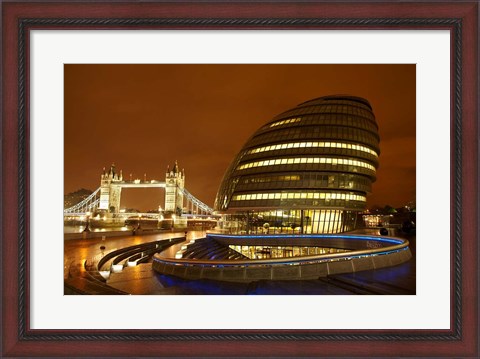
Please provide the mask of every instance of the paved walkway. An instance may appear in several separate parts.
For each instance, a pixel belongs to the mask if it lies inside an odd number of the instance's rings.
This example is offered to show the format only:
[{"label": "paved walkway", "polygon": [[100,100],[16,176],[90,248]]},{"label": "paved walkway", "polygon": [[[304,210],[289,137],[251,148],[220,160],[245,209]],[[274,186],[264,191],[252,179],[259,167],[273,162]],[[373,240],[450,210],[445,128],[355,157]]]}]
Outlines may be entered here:
[{"label": "paved walkway", "polygon": [[[150,262],[133,267],[128,267],[119,273],[112,273],[107,282],[111,289],[112,293],[99,293],[95,292],[91,294],[112,294],[116,290],[136,295],[152,294],[157,295],[211,295],[268,294],[316,295],[375,294],[415,294],[416,287],[415,282],[415,257],[410,261],[398,266],[372,271],[359,272],[351,274],[332,276],[330,280],[286,281],[261,281],[250,283],[233,283],[204,280],[189,281],[171,276],[161,275],[152,270]],[[114,250],[138,244],[182,236],[185,232],[169,233],[165,233],[140,236],[130,236],[102,239],[76,240],[68,240],[64,242],[65,264],[65,279],[69,279],[70,283],[80,283],[85,271],[84,264],[95,263],[107,253]],[[186,242],[172,246],[160,255],[174,258],[175,254]],[[188,232],[187,241],[204,237],[204,232]],[[415,247],[415,237],[410,237],[411,244]],[[106,246],[102,251],[101,246]]]},{"label": "paved walkway", "polygon": [[[104,285],[103,286],[89,280],[89,269],[94,270],[97,263],[104,255],[112,251],[126,247],[160,240],[180,237],[184,235],[184,231],[178,232],[169,232],[162,233],[132,236],[128,235],[120,237],[81,239],[74,239],[64,240],[64,279],[66,283],[65,294],[73,294],[77,288],[78,292],[94,294],[116,294],[117,289],[124,290],[120,288],[110,288]],[[135,294],[148,294],[143,290],[134,289],[140,285],[140,281],[135,281],[132,277],[128,284],[133,287]],[[137,268],[149,268],[149,276],[151,279],[154,273],[151,269],[151,263]],[[197,238],[203,234],[196,232],[192,232],[188,237]],[[127,290],[128,294],[133,292]],[[131,273],[139,269],[134,269]]]}]

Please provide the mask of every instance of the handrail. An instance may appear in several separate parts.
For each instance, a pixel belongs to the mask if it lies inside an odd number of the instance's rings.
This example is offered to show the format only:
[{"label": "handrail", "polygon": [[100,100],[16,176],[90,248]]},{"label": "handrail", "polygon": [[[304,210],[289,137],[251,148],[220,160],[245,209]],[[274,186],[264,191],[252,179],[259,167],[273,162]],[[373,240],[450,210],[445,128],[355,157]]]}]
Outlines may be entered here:
[{"label": "handrail", "polygon": [[[179,265],[189,265],[193,266],[197,265],[206,266],[253,266],[273,264],[289,264],[311,262],[321,262],[349,257],[356,257],[394,252],[406,249],[409,245],[409,241],[405,239],[395,238],[403,243],[387,247],[368,249],[351,251],[347,252],[327,254],[309,256],[289,257],[261,260],[211,260],[189,259],[180,259],[160,258],[155,255],[153,259],[156,261]],[[371,236],[372,241],[376,239]]]},{"label": "handrail", "polygon": [[133,250],[137,250],[137,252],[141,252],[149,249],[155,245],[160,245],[157,250],[160,251],[167,249],[161,245],[170,244],[172,245],[185,240],[185,237],[176,237],[176,238],[157,240],[159,241],[148,242],[135,245],[115,250],[106,254],[97,264],[97,270],[101,271],[105,263],[112,259],[125,253]]},{"label": "handrail", "polygon": [[371,240],[381,242],[386,242],[398,244],[403,243],[405,239],[397,237],[382,237],[376,236],[369,234],[260,234],[262,235],[255,234],[251,234],[235,235],[211,232],[207,233],[207,237],[215,238],[246,239],[256,239],[260,238],[265,239],[286,239],[290,240],[295,239],[304,239],[302,238],[311,239],[338,239],[336,238],[345,239],[354,239]]}]

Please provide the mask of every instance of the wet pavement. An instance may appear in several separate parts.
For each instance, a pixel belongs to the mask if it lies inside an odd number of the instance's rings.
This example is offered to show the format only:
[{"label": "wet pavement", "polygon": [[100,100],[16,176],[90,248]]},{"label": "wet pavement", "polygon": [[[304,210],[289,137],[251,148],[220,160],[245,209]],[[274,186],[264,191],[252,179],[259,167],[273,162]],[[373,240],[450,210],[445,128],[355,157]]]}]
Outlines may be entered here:
[{"label": "wet pavement", "polygon": [[[122,237],[81,239],[74,239],[64,240],[64,281],[74,287],[82,286],[82,290],[87,290],[92,286],[83,279],[90,279],[89,272],[94,270],[98,262],[108,253],[126,247],[165,239],[169,239],[184,236],[184,232],[173,232],[169,231],[164,233],[137,235],[136,236],[128,235]],[[131,283],[136,283],[132,280]]]}]

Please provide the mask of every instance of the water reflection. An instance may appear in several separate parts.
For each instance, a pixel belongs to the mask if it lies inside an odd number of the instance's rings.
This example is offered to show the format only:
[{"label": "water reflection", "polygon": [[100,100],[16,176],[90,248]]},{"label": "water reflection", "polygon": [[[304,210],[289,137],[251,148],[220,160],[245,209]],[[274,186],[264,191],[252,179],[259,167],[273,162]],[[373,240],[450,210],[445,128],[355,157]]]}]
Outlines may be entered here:
[{"label": "water reflection", "polygon": [[[132,230],[132,228],[125,226],[117,226],[119,227],[99,228],[92,228],[91,231],[94,232],[101,232],[120,231],[126,232]],[[85,229],[85,223],[84,225],[70,226],[64,226],[64,233],[82,233]]]}]

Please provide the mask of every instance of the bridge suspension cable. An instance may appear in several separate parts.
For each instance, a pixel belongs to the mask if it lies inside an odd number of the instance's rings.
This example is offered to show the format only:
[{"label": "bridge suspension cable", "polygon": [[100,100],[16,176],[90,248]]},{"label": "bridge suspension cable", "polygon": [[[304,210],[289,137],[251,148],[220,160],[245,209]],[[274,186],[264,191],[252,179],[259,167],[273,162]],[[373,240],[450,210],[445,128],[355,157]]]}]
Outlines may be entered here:
[{"label": "bridge suspension cable", "polygon": [[[68,208],[64,209],[64,214],[84,214],[87,212],[94,212],[98,208],[100,201],[100,186],[93,193],[83,200],[77,204]],[[206,214],[211,214],[215,211],[213,209],[193,196],[187,189],[178,187],[178,188],[183,194],[188,202]]]},{"label": "bridge suspension cable", "polygon": [[99,191],[100,193],[100,187],[93,192],[93,193],[83,200],[75,205],[68,208],[64,209],[64,214],[76,214],[81,213],[92,212],[98,207],[100,200]]},{"label": "bridge suspension cable", "polygon": [[184,195],[186,199],[202,211],[208,213],[206,214],[211,214],[215,211],[214,210],[204,203],[199,200],[195,197],[187,190],[184,188],[178,188]]}]

